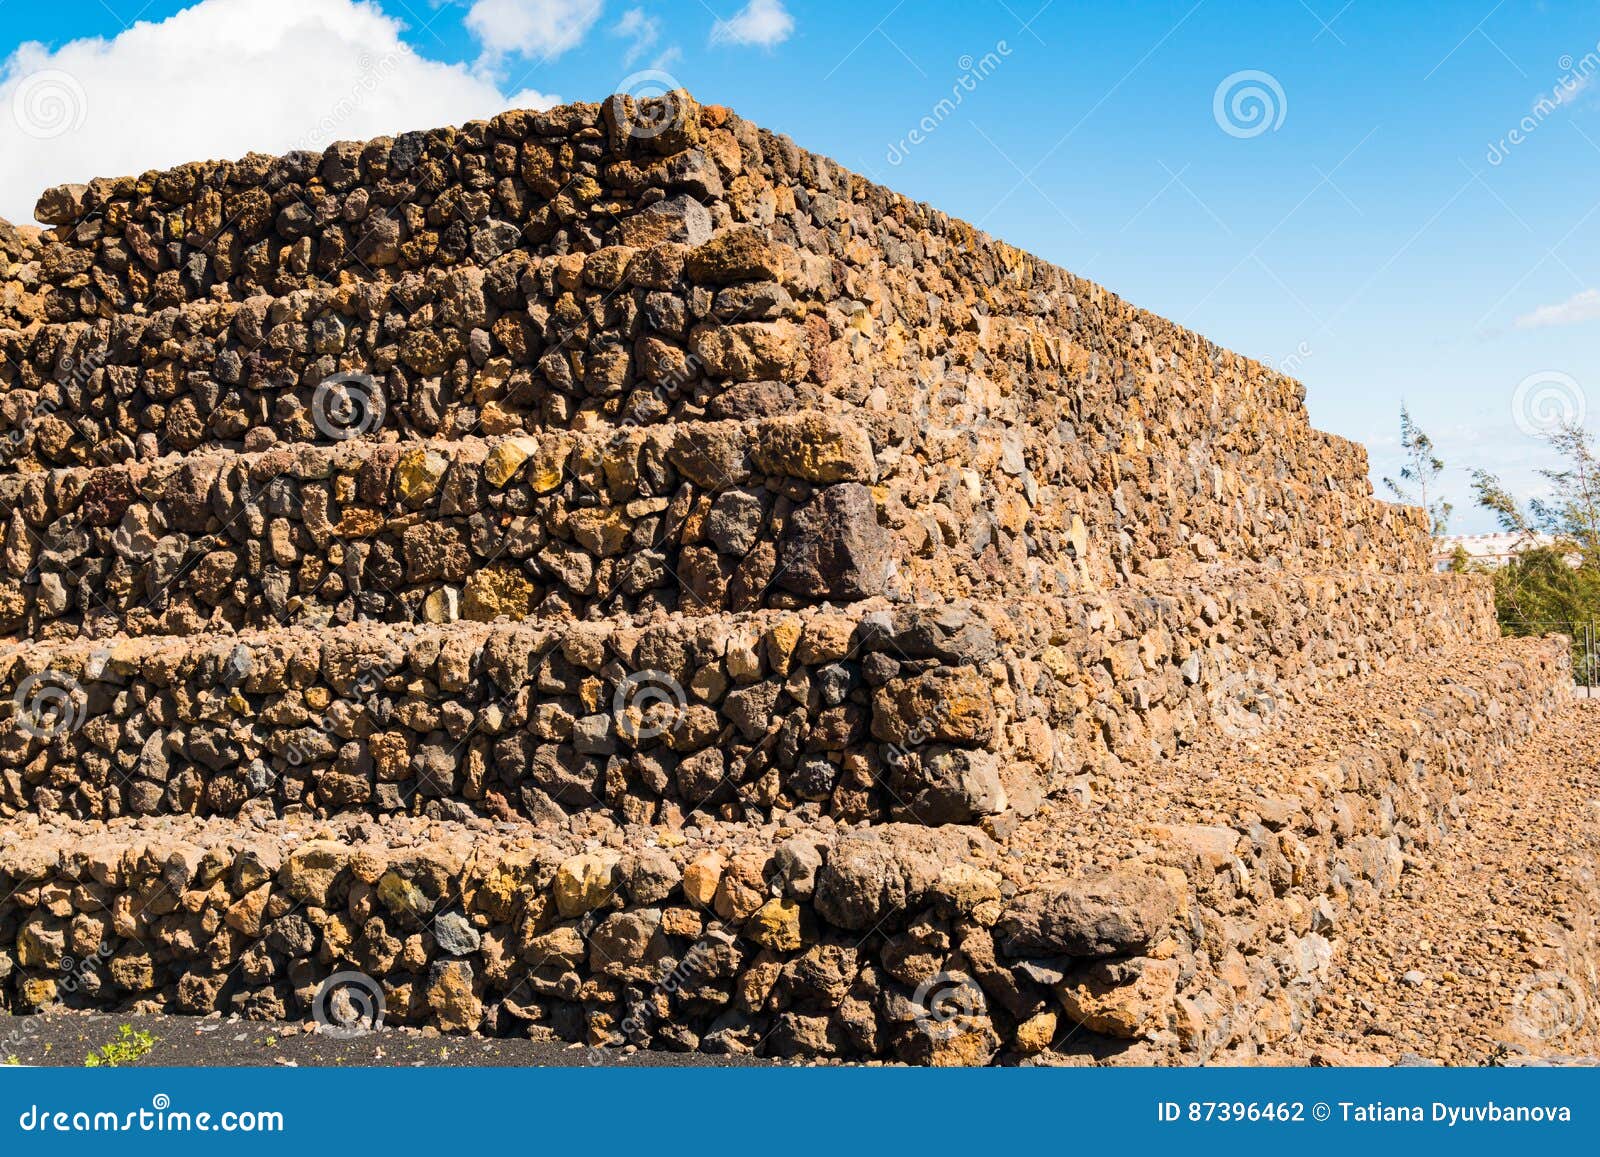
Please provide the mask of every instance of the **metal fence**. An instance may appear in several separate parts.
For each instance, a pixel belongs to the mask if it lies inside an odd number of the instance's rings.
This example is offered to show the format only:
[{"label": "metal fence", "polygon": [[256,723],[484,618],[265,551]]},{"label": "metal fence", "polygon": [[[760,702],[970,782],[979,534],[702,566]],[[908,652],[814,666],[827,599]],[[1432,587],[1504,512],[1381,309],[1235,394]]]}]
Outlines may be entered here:
[{"label": "metal fence", "polygon": [[1574,682],[1591,695],[1600,693],[1600,619],[1577,620],[1522,621],[1501,626],[1525,635],[1564,634],[1570,637]]}]

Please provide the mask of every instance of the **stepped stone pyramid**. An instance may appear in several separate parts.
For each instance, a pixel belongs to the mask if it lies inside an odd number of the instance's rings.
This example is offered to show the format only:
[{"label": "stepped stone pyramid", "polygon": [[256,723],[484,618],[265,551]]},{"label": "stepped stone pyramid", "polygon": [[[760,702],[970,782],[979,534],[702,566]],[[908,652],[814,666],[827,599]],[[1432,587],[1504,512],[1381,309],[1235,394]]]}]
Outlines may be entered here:
[{"label": "stepped stone pyramid", "polygon": [[389,1024],[684,1050],[978,1063],[1064,1050],[1131,1059],[1246,1055],[1303,1024],[1346,908],[1392,894],[1404,861],[1444,835],[1463,797],[1567,692],[1559,643],[1499,643],[1486,583],[1430,571],[1423,514],[1373,499],[1362,447],[1310,428],[1297,382],[680,92],[653,102],[621,97],[280,157],[254,156],[48,190],[36,210],[45,232],[0,227],[0,994],[16,1013],[60,1005],[322,1019],[342,984],[367,985]]}]

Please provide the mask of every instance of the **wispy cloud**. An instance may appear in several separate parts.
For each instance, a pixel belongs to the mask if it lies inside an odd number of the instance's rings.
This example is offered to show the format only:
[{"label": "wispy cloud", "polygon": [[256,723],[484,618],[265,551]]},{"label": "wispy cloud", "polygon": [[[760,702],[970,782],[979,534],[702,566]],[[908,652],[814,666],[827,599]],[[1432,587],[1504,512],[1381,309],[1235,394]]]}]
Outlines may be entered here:
[{"label": "wispy cloud", "polygon": [[1542,306],[1515,319],[1515,326],[1520,329],[1531,329],[1571,325],[1600,321],[1600,290],[1587,289],[1560,303]]},{"label": "wispy cloud", "polygon": [[642,8],[635,7],[626,10],[611,30],[612,35],[629,41],[623,57],[623,66],[627,67],[641,59],[654,48],[659,41],[661,30],[659,21]]},{"label": "wispy cloud", "polygon": [[794,21],[780,0],[750,0],[741,10],[727,20],[718,20],[712,29],[711,40],[713,44],[754,45],[771,48],[789,38],[794,28]]},{"label": "wispy cloud", "polygon": [[1566,106],[1575,103],[1579,97],[1592,87],[1593,76],[1573,73],[1562,78],[1550,94],[1541,94],[1535,98],[1532,104],[1532,110],[1537,113],[1544,106],[1550,104]]},{"label": "wispy cloud", "polygon": [[512,54],[529,59],[552,59],[574,48],[583,41],[602,13],[603,0],[474,0],[464,19],[465,26],[482,45],[485,61],[493,64]]},{"label": "wispy cloud", "polygon": [[[26,42],[0,62],[0,216],[28,222],[39,190],[58,183],[141,172],[200,158],[232,158],[250,151],[320,150],[337,139],[358,139],[492,116],[509,107],[548,107],[556,97],[528,90],[513,94],[465,66],[426,58],[402,39],[402,25],[373,4],[352,0],[202,0],[159,22],[139,22],[114,37],[71,40],[56,47]],[[226,93],[226,99],[195,100],[195,92]],[[129,131],[129,126],[160,126],[160,131]]]}]

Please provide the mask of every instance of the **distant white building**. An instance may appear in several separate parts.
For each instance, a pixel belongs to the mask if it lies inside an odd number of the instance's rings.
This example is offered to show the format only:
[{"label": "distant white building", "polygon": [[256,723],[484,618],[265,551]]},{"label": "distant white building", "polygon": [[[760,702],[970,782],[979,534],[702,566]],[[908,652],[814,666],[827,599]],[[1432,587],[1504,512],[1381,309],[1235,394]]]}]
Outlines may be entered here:
[{"label": "distant white building", "polygon": [[[1442,572],[1448,570],[1458,549],[1465,551],[1471,563],[1493,569],[1504,567],[1513,559],[1527,550],[1554,545],[1555,536],[1543,534],[1492,533],[1488,534],[1440,536],[1434,540],[1433,556],[1434,570]],[[1576,555],[1568,559],[1570,565],[1576,565]]]}]

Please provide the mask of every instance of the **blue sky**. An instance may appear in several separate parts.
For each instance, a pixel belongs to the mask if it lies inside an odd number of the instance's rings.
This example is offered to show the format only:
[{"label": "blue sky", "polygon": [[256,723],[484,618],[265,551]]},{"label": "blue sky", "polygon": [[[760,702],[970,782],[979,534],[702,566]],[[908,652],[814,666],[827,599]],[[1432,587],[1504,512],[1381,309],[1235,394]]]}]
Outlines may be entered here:
[{"label": "blue sky", "polygon": [[[93,175],[102,158],[118,172],[195,156],[292,147],[314,129],[355,137],[490,113],[510,100],[583,99],[672,80],[840,162],[1093,279],[1136,302],[1302,378],[1316,424],[1368,444],[1377,476],[1397,468],[1397,413],[1403,398],[1447,458],[1457,532],[1491,528],[1467,496],[1466,469],[1484,465],[1527,493],[1545,456],[1536,436],[1540,416],[1600,399],[1600,3],[1154,0],[1114,5],[1077,0],[646,2],[603,0],[203,0],[0,0],[0,103],[0,212],[16,217],[44,184]],[[40,76],[67,89],[65,124],[16,136],[25,101],[40,98]]]}]

